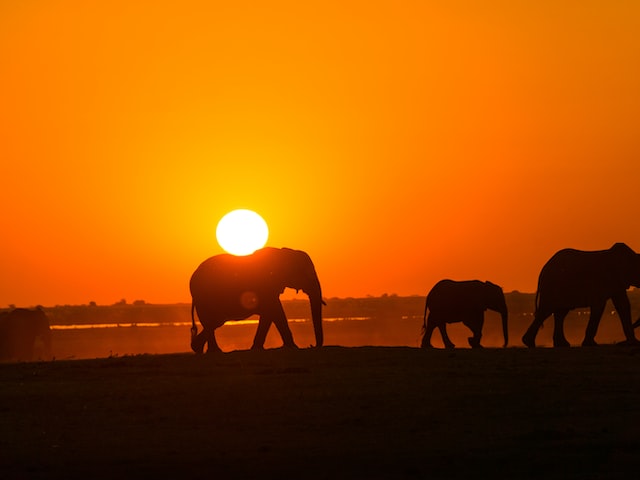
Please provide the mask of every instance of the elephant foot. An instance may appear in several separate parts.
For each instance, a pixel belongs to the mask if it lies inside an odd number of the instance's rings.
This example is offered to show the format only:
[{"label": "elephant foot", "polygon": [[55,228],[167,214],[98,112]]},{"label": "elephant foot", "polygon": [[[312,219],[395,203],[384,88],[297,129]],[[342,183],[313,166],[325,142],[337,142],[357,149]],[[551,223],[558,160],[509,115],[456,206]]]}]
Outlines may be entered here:
[{"label": "elephant foot", "polygon": [[480,339],[477,339],[473,337],[469,337],[468,339],[469,345],[473,348],[483,348],[481,344],[480,343]]},{"label": "elephant foot", "polygon": [[451,343],[445,345],[445,348],[449,350],[455,349],[455,344]]},{"label": "elephant foot", "polygon": [[300,348],[294,343],[290,343],[292,344],[287,344],[283,345],[283,348],[288,349],[296,350]]},{"label": "elephant foot", "polygon": [[522,338],[522,340],[523,344],[529,348],[534,348],[536,347],[535,342],[535,335],[529,334],[531,333],[526,333]]},{"label": "elephant foot", "polygon": [[619,342],[615,345],[626,346],[640,346],[640,341],[634,338],[632,339],[626,339],[625,341]]},{"label": "elephant foot", "polygon": [[191,347],[195,354],[198,355],[202,355],[204,350],[202,346],[202,348],[194,348],[193,344],[192,343]]},{"label": "elephant foot", "polygon": [[553,344],[555,348],[566,348],[570,347],[570,343],[565,339],[557,339],[559,340],[554,339]]},{"label": "elephant foot", "polygon": [[199,355],[203,354],[205,342],[200,339],[197,337],[192,339],[191,344],[191,349],[198,355]]},{"label": "elephant foot", "polygon": [[590,340],[585,339],[582,343],[582,346],[585,347],[593,347],[598,346],[597,342],[593,339],[588,339]]},{"label": "elephant foot", "polygon": [[421,342],[421,348],[433,348],[432,344],[431,346],[430,338],[425,335],[423,335]]}]

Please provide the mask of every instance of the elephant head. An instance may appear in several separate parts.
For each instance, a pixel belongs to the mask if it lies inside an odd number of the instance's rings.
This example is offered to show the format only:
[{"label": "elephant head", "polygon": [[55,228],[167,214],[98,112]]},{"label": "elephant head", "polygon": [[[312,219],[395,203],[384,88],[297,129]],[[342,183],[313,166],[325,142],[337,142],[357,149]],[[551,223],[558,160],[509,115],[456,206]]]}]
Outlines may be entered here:
[{"label": "elephant head", "polygon": [[615,273],[625,284],[625,288],[629,288],[631,286],[640,287],[640,255],[636,254],[629,246],[624,243],[615,243],[609,250],[613,266],[614,264]]},{"label": "elephant head", "polygon": [[486,282],[487,290],[487,308],[500,313],[502,320],[502,325],[504,340],[504,347],[506,347],[508,343],[508,312],[504,294],[501,287],[489,281]]},{"label": "elephant head", "polygon": [[279,285],[281,294],[287,288],[291,288],[297,291],[301,290],[309,297],[312,320],[316,341],[316,346],[321,347],[323,343],[322,310],[323,304],[321,286],[312,260],[306,252],[287,248],[278,249],[267,247],[254,252],[255,259],[260,261],[264,259],[269,266],[269,275],[274,281],[274,285]]}]

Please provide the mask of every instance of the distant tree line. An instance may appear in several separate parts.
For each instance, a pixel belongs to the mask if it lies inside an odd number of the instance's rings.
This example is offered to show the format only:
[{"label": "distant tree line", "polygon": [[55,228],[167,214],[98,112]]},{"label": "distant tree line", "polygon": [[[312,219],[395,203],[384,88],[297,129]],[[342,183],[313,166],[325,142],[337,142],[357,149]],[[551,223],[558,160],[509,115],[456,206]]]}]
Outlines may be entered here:
[{"label": "distant tree line", "polygon": [[[191,321],[191,304],[177,304],[161,305],[149,304],[142,300],[137,300],[129,304],[124,299],[112,305],[100,306],[94,302],[84,305],[69,305],[49,307],[43,307],[52,325],[91,324],[181,323]],[[423,318],[425,296],[402,296],[385,294],[379,297],[351,298],[325,298],[327,304],[322,314],[326,318],[350,319],[363,317],[378,318]],[[510,317],[532,315],[534,311],[535,294],[514,291],[505,294]],[[309,302],[305,299],[283,300],[283,306],[288,318],[310,318]],[[634,319],[640,315],[640,289],[632,289],[629,294]],[[579,314],[588,312],[588,307],[577,312]],[[606,311],[613,311],[613,306],[609,305]]]}]

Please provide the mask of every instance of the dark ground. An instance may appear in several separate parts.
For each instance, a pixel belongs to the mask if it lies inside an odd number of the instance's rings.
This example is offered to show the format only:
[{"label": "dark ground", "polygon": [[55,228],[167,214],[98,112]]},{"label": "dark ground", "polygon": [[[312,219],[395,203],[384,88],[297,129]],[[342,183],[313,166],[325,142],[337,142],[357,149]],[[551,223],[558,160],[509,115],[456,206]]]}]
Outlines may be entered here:
[{"label": "dark ground", "polygon": [[328,347],[323,349],[248,351],[198,357],[192,354],[139,355],[109,358],[0,365],[0,479],[77,478],[332,478],[542,478],[547,479],[636,478],[640,464],[640,348],[614,347],[527,350],[522,348],[448,351],[379,347]]}]

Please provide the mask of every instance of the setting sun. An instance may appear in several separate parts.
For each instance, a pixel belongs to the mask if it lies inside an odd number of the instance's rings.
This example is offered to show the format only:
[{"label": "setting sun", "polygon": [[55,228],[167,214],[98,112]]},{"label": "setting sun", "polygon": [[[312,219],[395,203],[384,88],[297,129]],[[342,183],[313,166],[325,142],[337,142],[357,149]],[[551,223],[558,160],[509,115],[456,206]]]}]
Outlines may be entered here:
[{"label": "setting sun", "polygon": [[235,255],[248,255],[265,245],[268,238],[268,226],[262,217],[254,211],[243,209],[239,209],[228,213],[219,221],[216,231],[216,237],[219,244],[226,252]]}]

